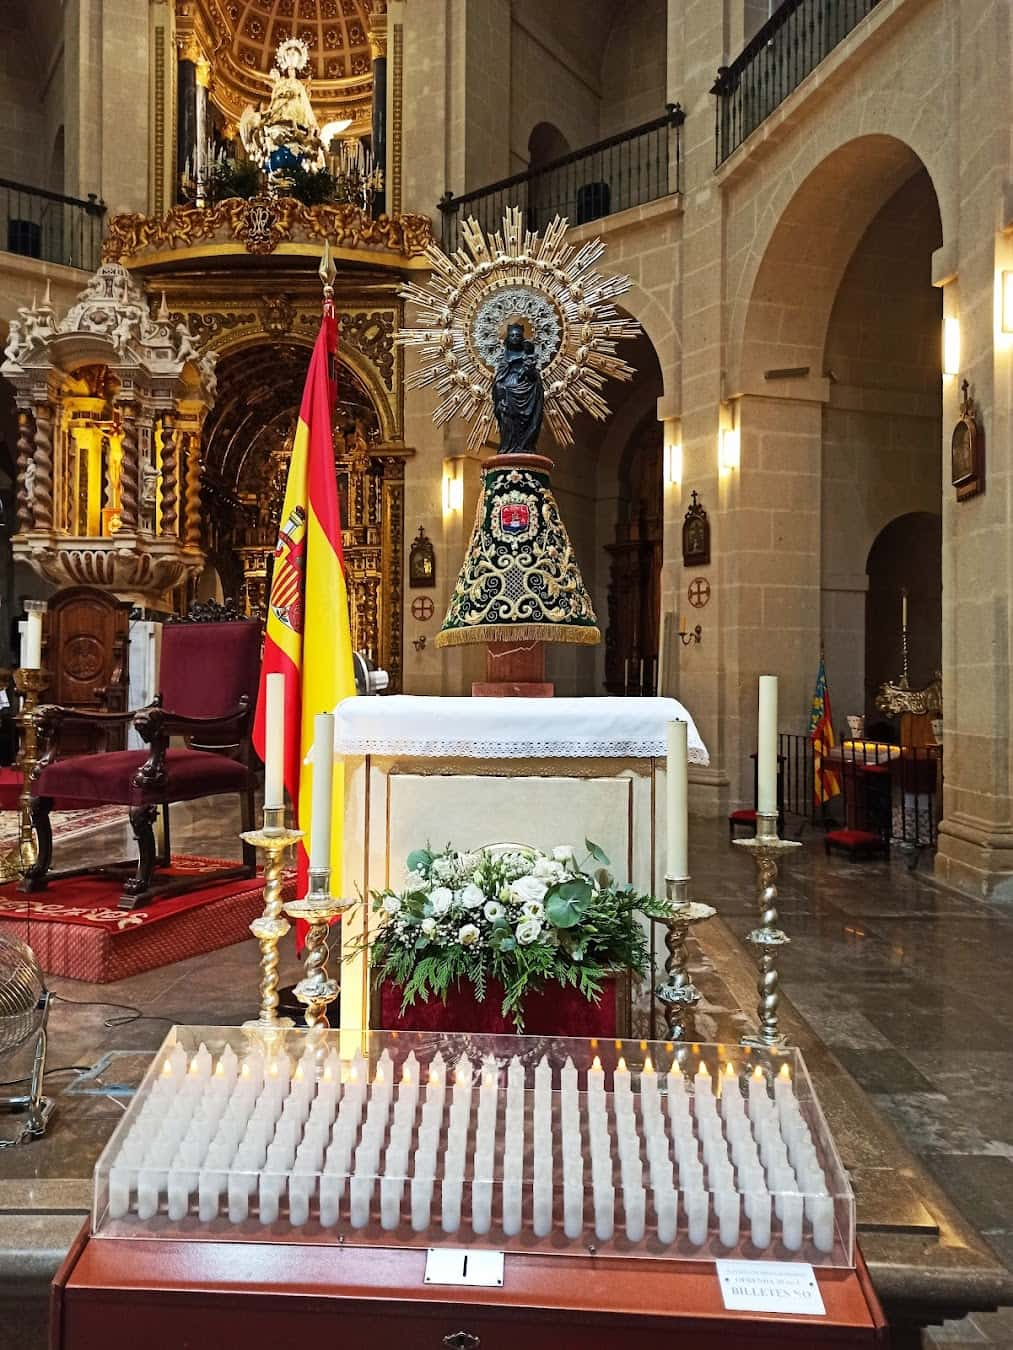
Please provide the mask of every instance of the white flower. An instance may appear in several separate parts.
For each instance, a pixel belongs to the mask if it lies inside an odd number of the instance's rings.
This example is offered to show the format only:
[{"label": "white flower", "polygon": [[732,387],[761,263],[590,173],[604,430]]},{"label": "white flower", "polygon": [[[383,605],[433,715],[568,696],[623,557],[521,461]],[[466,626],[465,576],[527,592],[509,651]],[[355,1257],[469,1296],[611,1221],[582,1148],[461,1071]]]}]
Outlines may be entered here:
[{"label": "white flower", "polygon": [[440,882],[452,881],[456,871],[456,861],[451,857],[440,857],[433,860],[430,871],[433,879]]},{"label": "white flower", "polygon": [[558,862],[545,857],[540,857],[536,862],[532,874],[533,876],[550,884],[564,880],[566,876],[565,868]]},{"label": "white flower", "polygon": [[526,876],[518,878],[511,883],[509,888],[511,895],[515,902],[521,903],[532,900],[541,901],[546,893],[547,887],[545,882],[533,876]]},{"label": "white flower", "polygon": [[521,910],[524,917],[540,920],[544,917],[544,906],[541,901],[533,900],[528,900],[523,903]]},{"label": "white flower", "polygon": [[433,935],[436,931],[437,927],[437,923],[436,919],[430,916],[423,919],[421,923],[421,929],[424,935],[428,937]]},{"label": "white flower", "polygon": [[383,908],[388,915],[395,915],[400,911],[402,904],[401,898],[395,895],[389,895],[383,899]]},{"label": "white flower", "polygon": [[553,859],[564,866],[575,865],[576,861],[574,849],[568,845],[556,846],[552,851]]},{"label": "white flower", "polygon": [[428,884],[423,876],[417,871],[410,871],[406,874],[404,889],[406,893],[410,894],[416,892],[425,890]]},{"label": "white flower", "polygon": [[474,852],[461,853],[458,857],[458,870],[462,876],[470,876],[479,864],[481,854]]},{"label": "white flower", "polygon": [[475,909],[483,905],[485,898],[483,891],[475,884],[469,883],[458,894],[456,898],[465,909]]},{"label": "white flower", "polygon": [[445,887],[435,887],[429,897],[433,915],[440,916],[446,914],[451,908],[453,901],[453,892]]},{"label": "white flower", "polygon": [[521,920],[516,929],[516,937],[519,944],[524,945],[529,945],[535,942],[541,933],[542,925],[539,919],[532,917]]},{"label": "white flower", "polygon": [[458,942],[465,946],[472,945],[479,940],[480,934],[478,927],[473,924],[466,924],[459,929],[458,934]]},{"label": "white flower", "polygon": [[491,900],[484,905],[484,915],[487,921],[493,922],[503,916],[504,912],[504,906],[497,901]]}]

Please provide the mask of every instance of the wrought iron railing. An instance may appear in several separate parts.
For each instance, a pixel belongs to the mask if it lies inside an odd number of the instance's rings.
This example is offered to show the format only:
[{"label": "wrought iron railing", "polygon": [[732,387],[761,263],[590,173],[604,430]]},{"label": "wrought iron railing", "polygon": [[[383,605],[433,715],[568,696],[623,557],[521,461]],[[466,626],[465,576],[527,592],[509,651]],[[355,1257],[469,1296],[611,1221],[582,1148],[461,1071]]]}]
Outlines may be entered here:
[{"label": "wrought iron railing", "polygon": [[85,200],[67,196],[0,178],[0,250],[20,255],[91,271],[99,266],[106,205],[92,193]]},{"label": "wrought iron railing", "polygon": [[716,95],[716,162],[719,166],[847,35],[875,6],[879,0],[784,0],[767,22],[762,26],[731,65],[720,68],[711,92]]},{"label": "wrought iron railing", "polygon": [[438,204],[443,215],[442,244],[448,252],[458,248],[460,221],[466,217],[474,217],[487,232],[499,229],[507,207],[520,206],[529,229],[540,230],[558,213],[578,225],[681,191],[681,128],[686,116],[679,104],[671,104],[664,115],[646,123],[570,153],[544,165],[455,197],[448,191]]}]

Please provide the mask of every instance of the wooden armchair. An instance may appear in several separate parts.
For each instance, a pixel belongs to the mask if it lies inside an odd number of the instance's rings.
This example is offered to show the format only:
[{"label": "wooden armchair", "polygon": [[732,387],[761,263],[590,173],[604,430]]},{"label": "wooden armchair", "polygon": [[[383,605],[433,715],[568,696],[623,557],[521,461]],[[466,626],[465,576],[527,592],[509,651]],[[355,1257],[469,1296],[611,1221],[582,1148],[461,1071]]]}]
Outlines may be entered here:
[{"label": "wooden armchair", "polygon": [[[236,793],[240,798],[243,830],[253,829],[254,776],[250,763],[253,704],[259,675],[260,627],[253,621],[167,623],[162,632],[161,692],[153,704],[136,712],[86,712],[54,704],[38,709],[41,755],[33,792],[33,819],[38,841],[38,862],[24,875],[23,890],[44,890],[49,878],[99,873],[124,877],[119,909],[128,910],[230,878],[251,877],[255,872],[255,851],[244,843],[242,865],[186,877],[157,878],[157,871],[170,865],[169,803]],[[49,813],[56,799],[72,799],[78,806],[126,804],[138,851],[137,861],[51,873],[53,842]],[[61,742],[67,732],[90,734],[95,744],[132,723],[148,750],[118,750],[61,756]],[[156,850],[154,823],[160,807],[163,819],[162,853]],[[172,738],[183,738],[185,748],[171,748]]]}]

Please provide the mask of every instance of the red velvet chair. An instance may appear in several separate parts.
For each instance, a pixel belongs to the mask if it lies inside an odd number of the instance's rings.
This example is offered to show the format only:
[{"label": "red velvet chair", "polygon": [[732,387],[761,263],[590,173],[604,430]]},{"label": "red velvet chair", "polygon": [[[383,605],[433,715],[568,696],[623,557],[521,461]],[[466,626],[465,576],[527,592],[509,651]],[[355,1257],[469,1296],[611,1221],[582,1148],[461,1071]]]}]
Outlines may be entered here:
[{"label": "red velvet chair", "polygon": [[[49,878],[99,873],[125,877],[119,908],[127,910],[220,881],[255,875],[255,851],[244,843],[242,864],[193,877],[157,879],[157,871],[170,865],[169,803],[234,793],[240,797],[243,830],[253,829],[254,776],[249,761],[252,712],[259,675],[260,627],[251,620],[169,623],[162,630],[161,693],[152,705],[135,713],[82,712],[50,704],[38,710],[41,756],[33,797],[33,819],[38,841],[38,862],[24,875],[23,890],[44,890]],[[84,805],[126,804],[138,849],[138,861],[50,874],[53,841],[49,816],[56,799],[69,799]],[[92,753],[60,758],[60,737],[63,729],[89,730],[99,740],[110,729],[131,723],[150,749]],[[156,851],[154,823],[160,807],[164,824],[162,853]],[[186,748],[169,748],[172,737],[183,737]]]}]

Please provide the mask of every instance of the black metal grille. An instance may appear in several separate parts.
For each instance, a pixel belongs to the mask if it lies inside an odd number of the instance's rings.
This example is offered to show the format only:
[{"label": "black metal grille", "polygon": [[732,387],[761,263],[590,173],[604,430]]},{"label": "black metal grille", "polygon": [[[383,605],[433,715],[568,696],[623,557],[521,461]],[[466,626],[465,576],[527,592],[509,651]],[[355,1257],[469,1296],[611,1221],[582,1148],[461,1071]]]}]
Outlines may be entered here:
[{"label": "black metal grille", "polygon": [[91,271],[99,266],[106,205],[93,194],[82,200],[0,178],[0,247],[7,252]]},{"label": "black metal grille", "polygon": [[879,0],[785,0],[729,67],[721,67],[711,93],[716,95],[716,162],[719,166],[847,35],[875,6]]},{"label": "black metal grille", "polygon": [[450,253],[458,248],[460,219],[473,216],[487,232],[499,229],[507,207],[521,207],[528,229],[541,231],[556,214],[566,217],[572,224],[582,224],[681,191],[681,128],[686,116],[679,104],[672,104],[663,116],[557,159],[545,165],[455,197],[450,191],[438,203],[443,214],[442,244]]}]

